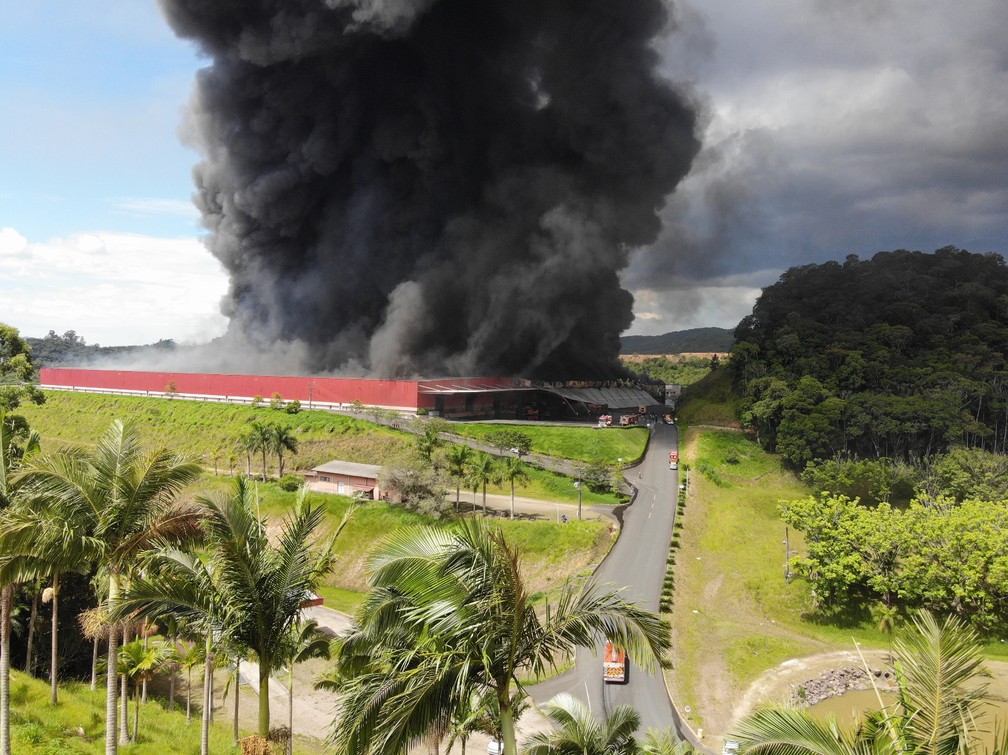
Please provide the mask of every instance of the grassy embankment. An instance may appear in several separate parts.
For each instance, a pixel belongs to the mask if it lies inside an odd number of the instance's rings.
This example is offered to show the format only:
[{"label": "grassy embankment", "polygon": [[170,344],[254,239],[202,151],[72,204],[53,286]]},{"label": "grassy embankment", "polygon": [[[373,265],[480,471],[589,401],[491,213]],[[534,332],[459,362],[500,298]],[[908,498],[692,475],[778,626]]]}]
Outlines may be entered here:
[{"label": "grassy embankment", "polygon": [[[104,753],[105,707],[105,691],[103,683],[92,693],[86,683],[62,682],[60,688],[60,702],[55,708],[50,705],[49,683],[12,670],[11,681],[11,729],[12,751],[18,755],[36,755]],[[185,695],[181,693],[174,713],[167,712],[166,702],[153,698],[141,708],[138,742],[122,746],[119,751],[131,755],[162,755],[169,752],[178,755],[199,755],[201,728],[198,707],[194,706],[194,716],[191,724],[185,725]],[[210,731],[210,752],[223,754],[238,753],[240,749],[233,746],[230,710],[220,709]],[[303,741],[295,737],[294,754],[301,755],[318,752],[318,741]],[[247,709],[254,706],[254,696],[242,691],[242,705]],[[133,700],[130,700],[130,727],[133,720]],[[241,736],[253,733],[242,729]]]},{"label": "grassy embankment", "polygon": [[[334,459],[364,463],[383,464],[413,444],[412,434],[348,416],[319,411],[303,411],[293,415],[263,407],[198,402],[169,399],[49,391],[44,406],[23,405],[19,410],[43,437],[44,449],[70,443],[93,444],[115,418],[136,420],[149,444],[165,446],[200,459],[208,470],[216,468],[221,475],[245,471],[248,457],[236,444],[243,427],[254,421],[278,423],[290,427],[298,440],[299,452],[287,455],[287,470],[308,469]],[[620,457],[627,460],[641,456],[647,436],[644,430],[609,429],[596,431],[587,428],[525,425],[520,428],[532,438],[534,452],[585,461],[597,461],[615,465]],[[577,491],[568,477],[529,467],[529,481],[518,486],[518,495],[576,503]],[[615,504],[619,502],[615,496],[584,491],[584,503]],[[451,432],[477,437],[487,425],[451,424]],[[251,460],[253,474],[261,473],[262,457],[256,453]],[[278,471],[275,457],[267,456],[267,468],[272,476]],[[510,486],[495,486],[489,492],[510,493]]]},{"label": "grassy embankment", "polygon": [[[853,650],[852,637],[868,646],[887,647],[887,638],[868,620],[827,623],[813,613],[809,584],[797,578],[785,582],[785,529],[778,516],[778,502],[809,494],[794,474],[783,468],[778,457],[765,451],[742,431],[686,428],[681,445],[681,456],[691,466],[687,501],[677,554],[675,599],[672,611],[674,668],[669,677],[673,696],[681,706],[691,706],[690,723],[721,734],[730,721],[732,705],[759,674],[790,658],[839,649]],[[730,387],[726,370],[719,370],[685,394],[679,418],[694,425],[736,425],[729,401]],[[800,551],[803,544],[799,533],[790,531],[790,550]]]}]

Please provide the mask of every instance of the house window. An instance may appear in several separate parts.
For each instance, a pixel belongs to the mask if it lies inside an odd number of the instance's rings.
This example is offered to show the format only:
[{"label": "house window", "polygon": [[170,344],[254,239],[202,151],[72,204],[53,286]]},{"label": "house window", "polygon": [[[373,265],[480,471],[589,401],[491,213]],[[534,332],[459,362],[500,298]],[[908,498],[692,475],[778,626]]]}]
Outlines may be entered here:
[{"label": "house window", "polygon": [[331,478],[328,476],[323,475],[322,477],[321,475],[321,481],[324,482],[331,482]]}]

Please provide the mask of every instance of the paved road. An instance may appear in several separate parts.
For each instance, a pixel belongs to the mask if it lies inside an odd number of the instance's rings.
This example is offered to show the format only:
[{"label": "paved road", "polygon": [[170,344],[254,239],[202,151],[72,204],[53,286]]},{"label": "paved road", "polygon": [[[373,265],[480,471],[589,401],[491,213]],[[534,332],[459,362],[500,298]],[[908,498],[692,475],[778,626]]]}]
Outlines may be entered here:
[{"label": "paved road", "polygon": [[[627,478],[639,489],[636,498],[624,515],[624,525],[616,545],[597,571],[599,582],[625,586],[623,595],[651,611],[657,611],[674,521],[679,480],[678,472],[669,469],[669,450],[678,449],[678,427],[659,424],[652,435],[647,454],[641,464],[627,472]],[[633,705],[641,715],[641,729],[675,727],[680,736],[696,743],[693,735],[683,723],[672,705],[660,669],[650,674],[635,666],[630,669],[627,685],[604,684],[602,680],[602,647],[595,652],[579,650],[574,669],[557,678],[529,689],[538,704],[564,690],[587,701],[595,715],[604,714],[617,705]]]}]

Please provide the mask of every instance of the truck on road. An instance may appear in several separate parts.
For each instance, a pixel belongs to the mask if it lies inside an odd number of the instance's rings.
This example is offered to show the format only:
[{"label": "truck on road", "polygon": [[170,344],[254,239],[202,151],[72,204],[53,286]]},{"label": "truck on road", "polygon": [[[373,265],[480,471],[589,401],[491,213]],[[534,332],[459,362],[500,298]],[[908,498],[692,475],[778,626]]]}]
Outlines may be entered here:
[{"label": "truck on road", "polygon": [[603,681],[607,683],[625,684],[628,680],[628,675],[627,662],[625,650],[614,645],[611,641],[607,641],[605,645],[605,652],[603,664]]}]

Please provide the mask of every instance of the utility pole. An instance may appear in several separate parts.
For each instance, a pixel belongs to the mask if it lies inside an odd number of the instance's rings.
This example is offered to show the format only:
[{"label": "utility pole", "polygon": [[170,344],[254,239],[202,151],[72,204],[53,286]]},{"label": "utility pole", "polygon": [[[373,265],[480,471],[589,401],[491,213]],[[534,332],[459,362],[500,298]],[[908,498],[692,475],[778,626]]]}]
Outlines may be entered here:
[{"label": "utility pole", "polygon": [[787,583],[789,583],[791,578],[790,569],[789,528],[787,525],[785,528],[785,578]]},{"label": "utility pole", "polygon": [[574,484],[578,491],[578,519],[581,520],[582,518],[582,482],[579,478]]}]

